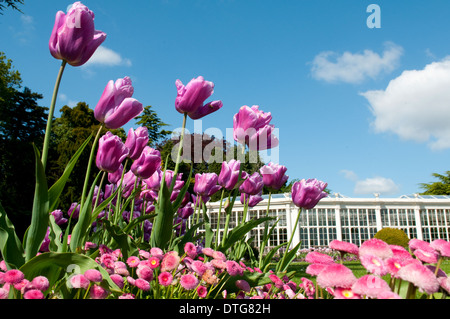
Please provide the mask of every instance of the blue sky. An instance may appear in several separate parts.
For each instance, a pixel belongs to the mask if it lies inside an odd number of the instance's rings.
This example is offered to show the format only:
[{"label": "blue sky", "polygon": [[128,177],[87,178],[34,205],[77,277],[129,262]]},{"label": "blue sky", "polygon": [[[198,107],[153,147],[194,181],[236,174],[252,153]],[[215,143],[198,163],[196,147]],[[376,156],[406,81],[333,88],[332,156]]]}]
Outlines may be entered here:
[{"label": "blue sky", "polygon": [[[84,0],[84,4],[94,11],[96,28],[107,33],[107,39],[93,61],[82,67],[67,67],[63,77],[56,109],[85,100],[94,109],[107,82],[126,76],[131,76],[135,89],[134,97],[146,105],[152,105],[162,120],[175,129],[181,127],[182,117],[174,108],[176,93],[175,80],[179,79],[186,84],[193,78],[201,75],[215,83],[215,91],[210,100],[223,100],[224,107],[201,121],[202,129],[217,128],[226,134],[226,128],[232,128],[232,118],[242,105],[259,105],[261,110],[272,113],[272,122],[279,130],[278,162],[287,167],[290,179],[317,178],[328,183],[331,190],[349,197],[373,197],[373,193],[380,193],[382,197],[396,197],[421,191],[419,183],[436,181],[430,174],[449,171],[450,139],[450,50],[450,2],[445,0],[418,1],[290,0],[279,1],[257,0],[164,0],[138,1]],[[48,43],[56,12],[67,8],[72,2],[57,0],[35,1],[25,0],[22,14],[7,9],[0,18],[0,48],[21,73],[24,85],[44,95],[43,105],[49,105],[60,62],[49,54]],[[366,21],[372,13],[366,10],[370,4],[377,4],[380,10],[381,28],[369,28]],[[194,123],[190,119],[188,129],[193,131]],[[137,127],[132,122],[124,128]]]}]

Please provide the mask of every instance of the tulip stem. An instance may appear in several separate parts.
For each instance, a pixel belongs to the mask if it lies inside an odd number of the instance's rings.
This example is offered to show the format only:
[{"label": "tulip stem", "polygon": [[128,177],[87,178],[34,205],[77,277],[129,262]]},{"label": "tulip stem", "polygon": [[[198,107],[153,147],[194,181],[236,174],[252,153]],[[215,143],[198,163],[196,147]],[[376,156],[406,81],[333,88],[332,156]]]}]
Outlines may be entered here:
[{"label": "tulip stem", "polygon": [[220,202],[218,214],[217,219],[217,228],[216,233],[215,246],[217,250],[219,246],[219,241],[220,223],[221,213],[222,205],[225,189],[226,188],[222,188],[222,190]]},{"label": "tulip stem", "polygon": [[50,139],[53,116],[55,108],[57,96],[58,94],[59,88],[64,70],[67,63],[65,60],[63,60],[59,70],[54,88],[53,94],[49,111],[46,129],[44,140],[42,155],[41,159],[43,166],[45,172],[47,162],[49,145]]},{"label": "tulip stem", "polygon": [[88,186],[91,169],[94,156],[95,152],[96,146],[100,137],[101,132],[103,127],[101,124],[97,133],[93,144],[91,150],[89,159],[83,188],[81,200],[81,204],[83,207],[85,200]]},{"label": "tulip stem", "polygon": [[179,145],[177,157],[176,161],[175,166],[173,177],[169,191],[172,192],[173,188],[174,188],[178,173],[181,156],[182,149],[183,147],[183,143],[185,132],[186,123],[187,119],[187,113],[184,113],[182,128],[181,132]]},{"label": "tulip stem", "polygon": [[283,269],[280,269],[283,267],[287,253],[291,245],[293,238],[294,235],[299,222],[299,218],[301,214],[302,210],[302,208],[300,207],[297,215],[293,230],[292,230],[290,238],[288,243],[286,247],[286,252],[284,253],[280,263],[277,266],[277,271],[283,271]]}]

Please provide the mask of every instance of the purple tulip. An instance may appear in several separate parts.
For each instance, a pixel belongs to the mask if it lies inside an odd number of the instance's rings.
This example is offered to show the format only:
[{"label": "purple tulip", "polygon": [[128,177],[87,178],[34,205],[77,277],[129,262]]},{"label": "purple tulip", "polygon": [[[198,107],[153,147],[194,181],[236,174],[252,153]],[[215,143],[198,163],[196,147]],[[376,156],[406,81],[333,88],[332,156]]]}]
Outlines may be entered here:
[{"label": "purple tulip", "polygon": [[178,212],[178,217],[182,218],[183,219],[188,219],[192,214],[193,216],[194,210],[191,202],[188,203],[188,204],[179,208],[177,214]]},{"label": "purple tulip", "polygon": [[320,181],[316,179],[307,179],[309,180],[301,179],[303,180],[294,183],[292,187],[292,199],[294,204],[298,207],[306,209],[310,209],[314,208],[321,199],[329,195],[323,190],[327,187],[327,183]]},{"label": "purple tulip", "polygon": [[57,12],[54,25],[49,42],[49,47],[51,55],[57,59],[64,60],[69,64],[73,66],[80,66],[86,63],[91,57],[99,46],[103,43],[106,38],[106,33],[94,29],[94,13],[80,2],[75,2],[68,11],[66,15],[62,10]]},{"label": "purple tulip", "polygon": [[50,214],[54,216],[55,222],[57,225],[61,225],[67,222],[68,221],[67,219],[63,217],[63,213],[62,211],[58,209],[59,210],[55,210]]},{"label": "purple tulip", "polygon": [[238,181],[239,174],[240,168],[240,161],[238,161],[233,159],[228,162],[223,161],[221,171],[218,178],[218,183],[223,187],[228,190],[232,190],[235,186]]},{"label": "purple tulip", "polygon": [[114,173],[119,169],[120,165],[127,156],[129,151],[122,141],[118,136],[114,135],[108,130],[105,135],[101,137],[99,141],[99,145],[96,158],[96,164],[99,169],[106,172],[110,173]]},{"label": "purple tulip", "polygon": [[131,171],[137,176],[142,179],[146,179],[150,177],[155,173],[157,169],[161,164],[161,157],[160,152],[148,146],[145,146],[142,153],[138,159],[134,161],[131,167]]},{"label": "purple tulip", "polygon": [[284,166],[270,162],[269,164],[263,166],[260,170],[260,172],[263,178],[264,185],[273,189],[278,190],[285,184],[289,177],[285,174],[288,169]]},{"label": "purple tulip", "polygon": [[208,201],[212,195],[222,188],[222,186],[218,185],[218,177],[216,173],[205,173],[201,174],[196,174],[195,177],[194,191],[197,195],[201,197],[204,203]]},{"label": "purple tulip", "polygon": [[[130,196],[133,191],[134,190],[137,177],[131,170],[124,174],[124,176],[122,186],[122,197],[126,198]],[[116,185],[119,186],[119,184]]]},{"label": "purple tulip", "polygon": [[258,172],[254,172],[253,174],[248,176],[244,181],[239,188],[240,192],[243,193],[250,195],[256,195],[262,192],[263,186],[264,186],[263,179],[259,173]]},{"label": "purple tulip", "polygon": [[[179,190],[183,187],[185,182],[182,179],[182,173],[178,173],[176,178],[173,190],[175,191]],[[171,184],[174,177],[174,171],[170,170],[166,170],[165,173],[165,181],[167,186],[170,187]]]},{"label": "purple tulip", "polygon": [[128,155],[130,159],[134,160],[138,159],[149,140],[148,128],[144,126],[135,129],[131,128],[129,130],[125,144],[125,145],[130,151]]},{"label": "purple tulip", "polygon": [[270,111],[267,113],[259,110],[259,106],[255,105],[250,108],[246,105],[241,107],[238,113],[234,115],[233,122],[233,133],[235,141],[248,146],[250,150],[263,150],[272,148],[277,146],[279,142],[277,138],[273,135],[274,125],[269,124],[272,118]]},{"label": "purple tulip", "polygon": [[143,111],[143,107],[141,103],[132,97],[134,90],[131,79],[128,77],[114,81],[110,80],[105,88],[101,97],[94,110],[94,116],[99,122],[104,123],[107,128],[113,129],[117,129],[121,127],[137,116]]},{"label": "purple tulip", "polygon": [[149,178],[145,179],[144,180],[145,185],[146,184],[148,188],[152,190],[156,190],[156,191],[160,189],[162,175],[163,173],[160,167],[158,167],[154,173]]},{"label": "purple tulip", "polygon": [[119,167],[115,172],[109,173],[108,174],[108,181],[113,184],[117,184],[121,179],[123,171],[123,166],[121,163]]},{"label": "purple tulip", "polygon": [[81,205],[76,202],[75,202],[73,203],[72,203],[67,213],[71,218],[77,219],[79,216],[80,209]]},{"label": "purple tulip", "polygon": [[214,82],[205,81],[203,77],[199,76],[198,78],[191,80],[185,87],[180,80],[176,79],[177,96],[175,102],[175,107],[177,111],[183,114],[186,112],[191,119],[199,119],[220,109],[223,104],[221,101],[216,101],[210,102],[204,105],[205,100],[213,94],[214,90]]},{"label": "purple tulip", "polygon": [[242,204],[245,204],[247,200],[249,208],[250,207],[253,207],[263,200],[262,193],[261,191],[261,193],[254,195],[250,195],[243,193],[241,193],[241,195],[240,199]]}]

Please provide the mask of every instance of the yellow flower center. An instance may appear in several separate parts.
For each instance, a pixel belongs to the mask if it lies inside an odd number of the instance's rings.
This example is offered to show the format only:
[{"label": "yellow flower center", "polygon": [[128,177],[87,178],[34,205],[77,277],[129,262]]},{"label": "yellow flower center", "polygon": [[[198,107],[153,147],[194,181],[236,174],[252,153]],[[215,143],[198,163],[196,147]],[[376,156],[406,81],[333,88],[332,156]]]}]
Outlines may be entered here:
[{"label": "yellow flower center", "polygon": [[353,292],[350,290],[343,290],[343,292],[342,293],[345,298],[350,298],[354,296]]}]

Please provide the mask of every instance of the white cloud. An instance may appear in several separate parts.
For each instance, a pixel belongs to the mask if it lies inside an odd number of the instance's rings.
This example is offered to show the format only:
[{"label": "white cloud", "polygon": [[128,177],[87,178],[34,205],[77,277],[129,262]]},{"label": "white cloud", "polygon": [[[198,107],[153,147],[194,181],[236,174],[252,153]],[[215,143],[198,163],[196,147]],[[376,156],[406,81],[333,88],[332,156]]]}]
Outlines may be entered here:
[{"label": "white cloud", "polygon": [[364,195],[373,194],[377,193],[381,195],[393,195],[399,192],[400,188],[392,179],[378,176],[371,178],[367,178],[363,180],[360,180],[356,173],[350,170],[341,170],[341,172],[345,178],[355,183],[354,193],[358,195]]},{"label": "white cloud", "polygon": [[401,139],[414,141],[422,143],[428,142],[430,148],[436,150],[450,148],[450,56],[443,60],[426,65],[423,70],[407,70],[390,82],[385,90],[372,90],[360,94],[368,100],[372,112],[375,118],[372,124],[375,131],[379,133],[390,132],[398,135]]},{"label": "white cloud", "polygon": [[104,46],[100,46],[89,60],[85,65],[86,67],[95,65],[110,66],[131,66],[132,64],[131,60],[123,57],[118,53]]},{"label": "white cloud", "polygon": [[321,52],[315,57],[312,63],[312,76],[316,79],[328,82],[333,82],[360,83],[369,78],[374,79],[383,72],[391,72],[398,66],[399,60],[403,52],[403,48],[390,42],[385,44],[385,49],[381,55],[370,50],[365,50],[361,53],[352,53],[347,51],[340,55],[332,51]]},{"label": "white cloud", "polygon": [[369,178],[362,180],[357,181],[355,186],[354,193],[362,195],[363,194],[372,194],[377,193],[385,195],[392,195],[398,193],[399,187],[392,179],[381,177],[376,177],[372,178]]},{"label": "white cloud", "polygon": [[78,103],[79,102],[69,99],[67,95],[63,93],[59,93],[58,96],[58,100],[62,103],[72,108],[75,107]]}]

